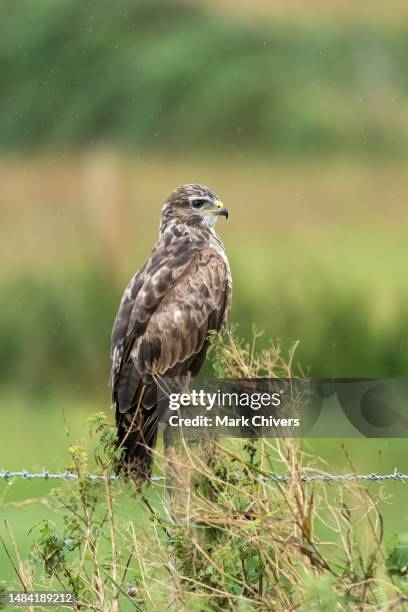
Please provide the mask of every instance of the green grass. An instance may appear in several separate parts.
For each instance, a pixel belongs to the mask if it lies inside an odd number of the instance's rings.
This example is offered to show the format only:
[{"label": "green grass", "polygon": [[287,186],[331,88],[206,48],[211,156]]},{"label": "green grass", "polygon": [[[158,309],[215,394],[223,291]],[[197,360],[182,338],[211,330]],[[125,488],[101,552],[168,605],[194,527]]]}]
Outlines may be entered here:
[{"label": "green grass", "polygon": [[[91,456],[96,444],[96,438],[90,439],[85,422],[87,417],[96,411],[108,409],[108,402],[83,401],[56,394],[43,400],[28,397],[24,398],[15,394],[3,396],[4,408],[0,413],[1,451],[0,468],[14,470],[27,469],[34,472],[44,469],[57,472],[63,471],[70,462],[68,448],[79,444],[90,451],[91,469],[95,467]],[[326,463],[325,469],[330,472],[347,473],[352,469],[342,448],[343,442],[352,460],[355,470],[360,473],[380,472],[389,473],[396,467],[403,472],[408,472],[405,440],[330,439],[304,440],[302,447],[305,452],[321,457]],[[61,524],[60,518],[50,505],[47,496],[53,488],[61,485],[57,482],[40,480],[26,481],[17,478],[11,486],[0,481],[0,518],[9,520],[21,554],[27,556],[36,534],[29,534],[31,527],[40,521],[48,518]],[[385,520],[385,533],[388,542],[392,537],[404,531],[408,515],[407,493],[403,485],[395,483],[369,485],[372,492],[382,488],[386,498],[379,506]],[[13,572],[2,551],[0,555],[0,576],[4,579],[13,579]],[[138,505],[125,496],[123,500],[124,506],[133,517]],[[67,482],[64,486],[68,490],[71,485]],[[114,418],[110,412],[109,421]],[[337,484],[332,488],[337,491]]]},{"label": "green grass", "polygon": [[[134,496],[132,483],[116,483],[111,489],[115,526],[116,553],[111,549],[112,539],[107,518],[110,503],[102,485],[17,480],[10,484],[0,483],[0,532],[12,557],[17,560],[10,536],[12,532],[23,564],[31,572],[35,584],[49,589],[62,579],[65,585],[68,575],[74,576],[81,598],[94,602],[96,595],[89,589],[99,569],[103,568],[112,577],[115,557],[121,577],[128,562],[129,568],[120,597],[122,609],[134,609],[125,594],[129,584],[138,585],[141,609],[149,610],[171,598],[172,586],[164,567],[172,550],[180,582],[179,593],[193,610],[204,597],[209,610],[223,609],[225,599],[215,600],[208,586],[217,587],[223,598],[248,597],[248,610],[258,610],[256,601],[274,601],[274,608],[279,610],[283,598],[309,600],[316,610],[323,610],[337,598],[345,610],[352,609],[353,596],[368,601],[385,602],[406,588],[404,576],[406,526],[408,507],[405,487],[397,483],[354,485],[303,485],[301,495],[296,486],[263,490],[241,463],[246,458],[242,441],[223,441],[228,454],[212,451],[205,476],[198,464],[190,501],[195,521],[172,523],[164,512],[161,486],[153,486],[146,494],[150,511],[140,495]],[[80,475],[90,470],[100,470],[106,460],[98,435],[89,436],[86,416],[104,406],[58,395],[42,400],[32,398],[29,407],[23,398],[14,394],[3,397],[8,410],[1,413],[2,457],[7,459],[6,468],[38,470],[45,467],[56,472],[75,465]],[[404,440],[321,440],[302,440],[300,450],[283,440],[279,455],[267,444],[259,445],[255,463],[258,469],[289,472],[295,461],[334,473],[392,472],[395,467],[408,472]],[[264,565],[263,553],[275,556],[283,576],[290,571],[293,582],[280,581],[282,593],[272,587],[273,577]],[[8,587],[18,586],[18,580],[3,551],[0,557],[0,577]],[[258,585],[258,569],[267,576],[262,596],[248,589]],[[104,609],[112,609],[112,588],[108,580],[104,587],[107,600]],[[261,516],[248,523],[244,510],[249,504]],[[331,574],[315,564],[322,555],[336,572]],[[242,559],[247,589],[237,588],[242,576],[237,559]],[[97,543],[96,558],[87,551],[93,537]],[[187,470],[184,458],[176,473],[183,478]],[[69,506],[64,508],[51,492],[56,486],[60,490],[57,497]],[[345,541],[350,548],[351,560],[343,559]],[[224,363],[237,368],[230,354],[225,353]],[[77,576],[79,556],[85,555],[85,564]],[[392,585],[386,569],[391,567],[396,570]],[[93,457],[96,450],[99,458],[98,469]],[[359,586],[366,581],[368,588],[360,592]],[[131,548],[134,533],[138,549]],[[38,555],[46,555],[48,560],[38,561]],[[236,487],[236,477],[241,479],[241,487]],[[92,521],[86,518],[92,508]],[[286,559],[288,544],[292,553]],[[78,544],[72,551],[71,541]]]}]

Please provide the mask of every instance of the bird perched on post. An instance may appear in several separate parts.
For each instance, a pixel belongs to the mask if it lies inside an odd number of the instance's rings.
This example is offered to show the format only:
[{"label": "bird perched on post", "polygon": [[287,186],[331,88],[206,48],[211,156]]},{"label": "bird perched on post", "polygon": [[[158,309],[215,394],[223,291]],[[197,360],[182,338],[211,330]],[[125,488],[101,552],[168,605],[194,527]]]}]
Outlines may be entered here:
[{"label": "bird perched on post", "polygon": [[138,485],[150,479],[160,415],[157,398],[161,378],[173,380],[180,389],[201,370],[208,346],[208,331],[222,332],[229,316],[232,286],[229,264],[222,244],[214,230],[219,215],[228,218],[228,211],[216,195],[206,187],[198,184],[187,184],[174,189],[162,207],[158,241],[147,261],[130,281],[123,295],[112,331],[112,370],[111,375],[112,397],[116,410],[116,420],[118,431],[117,444],[123,451],[119,470],[130,475]]}]

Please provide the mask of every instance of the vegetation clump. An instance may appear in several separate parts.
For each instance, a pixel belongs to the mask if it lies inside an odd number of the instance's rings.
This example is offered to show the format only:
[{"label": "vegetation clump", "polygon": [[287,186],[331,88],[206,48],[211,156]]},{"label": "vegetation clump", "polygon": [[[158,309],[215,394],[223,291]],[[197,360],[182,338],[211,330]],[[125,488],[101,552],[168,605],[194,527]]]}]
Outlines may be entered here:
[{"label": "vegetation clump", "polygon": [[[68,467],[78,477],[51,494],[58,520],[42,522],[33,528],[37,534],[30,559],[22,560],[17,549],[3,542],[16,572],[15,587],[75,591],[78,609],[107,610],[151,610],[163,604],[182,610],[402,610],[408,598],[407,568],[408,550],[405,533],[390,547],[385,546],[383,519],[378,507],[384,496],[383,489],[370,490],[369,484],[346,482],[330,487],[323,482],[301,482],[300,475],[322,472],[320,460],[303,452],[298,443],[290,439],[233,441],[212,439],[195,445],[185,444],[170,454],[159,449],[156,454],[158,471],[168,474],[166,485],[159,479],[139,493],[134,491],[131,482],[112,478],[112,467],[119,458],[114,446],[114,431],[102,413],[89,420],[90,431],[98,440],[95,450],[97,481],[89,478],[89,457],[81,446],[70,447],[71,462]],[[218,374],[233,376],[283,376],[292,374],[293,350],[286,359],[277,346],[258,352],[254,343],[250,346],[239,343],[230,332],[224,341],[215,336],[212,341],[212,357]],[[284,472],[291,479],[283,485],[270,478]]]}]

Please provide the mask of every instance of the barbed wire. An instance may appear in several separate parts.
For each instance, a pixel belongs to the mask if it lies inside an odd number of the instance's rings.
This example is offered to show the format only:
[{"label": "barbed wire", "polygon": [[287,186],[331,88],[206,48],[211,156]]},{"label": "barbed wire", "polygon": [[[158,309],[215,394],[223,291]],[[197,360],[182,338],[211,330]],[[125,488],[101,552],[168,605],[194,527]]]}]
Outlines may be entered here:
[{"label": "barbed wire", "polygon": [[[310,474],[299,474],[299,476],[294,478],[290,475],[286,474],[273,474],[266,476],[259,477],[258,481],[272,482],[283,484],[296,480],[306,483],[318,481],[327,484],[342,482],[363,481],[370,481],[380,483],[387,481],[399,482],[405,485],[408,480],[408,474],[400,473],[396,467],[393,472],[383,474],[376,472],[365,474],[348,473],[344,474],[336,474],[325,472],[321,472]],[[47,470],[40,472],[34,473],[27,470],[11,471],[2,469],[0,472],[0,478],[10,483],[17,478],[28,480],[42,479],[47,480],[64,480],[73,481],[78,480],[79,476],[73,472],[67,471],[59,473],[54,473]],[[87,473],[84,478],[94,481],[105,480],[106,476],[98,474]],[[165,476],[153,476],[149,479],[154,482],[165,480]],[[108,480],[113,481],[121,480],[121,476],[117,475],[110,475]]]},{"label": "barbed wire", "polygon": [[[40,472],[34,473],[27,470],[11,471],[2,469],[0,472],[0,478],[10,482],[11,481],[16,478],[21,478],[25,480],[33,480],[37,479],[52,480],[56,479],[61,480],[75,481],[79,478],[78,474],[68,471],[58,473],[54,473],[47,470]],[[105,480],[105,475],[88,473],[83,476],[90,481],[96,481]],[[117,475],[110,475],[108,480],[113,481],[121,479],[121,476]],[[164,480],[165,476],[152,476],[151,481]]]}]

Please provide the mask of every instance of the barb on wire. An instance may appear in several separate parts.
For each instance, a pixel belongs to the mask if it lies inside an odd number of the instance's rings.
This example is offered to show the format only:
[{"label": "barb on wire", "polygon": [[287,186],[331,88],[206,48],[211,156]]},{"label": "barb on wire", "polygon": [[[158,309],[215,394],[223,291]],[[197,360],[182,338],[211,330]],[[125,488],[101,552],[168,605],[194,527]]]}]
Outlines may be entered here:
[{"label": "barb on wire", "polygon": [[[302,473],[297,477],[301,482],[308,483],[318,481],[328,484],[339,482],[366,481],[380,482],[389,481],[400,482],[404,484],[408,479],[408,474],[400,473],[396,467],[393,472],[383,474],[376,472],[365,474],[357,474],[353,473],[343,474],[333,474],[325,472],[320,472],[307,475]],[[0,479],[11,482],[16,478],[21,478],[25,480],[41,479],[48,480],[56,479],[73,481],[78,479],[78,475],[73,472],[67,471],[59,473],[54,473],[44,469],[42,472],[34,473],[26,470],[14,471],[1,469],[0,472]],[[260,481],[269,481],[282,484],[292,481],[293,477],[287,474],[273,474],[267,477],[260,477]],[[104,480],[104,475],[88,473],[85,477],[93,481]],[[165,476],[151,476],[152,482],[165,480]],[[108,477],[112,481],[118,480],[122,477],[116,475],[112,475]]]}]

